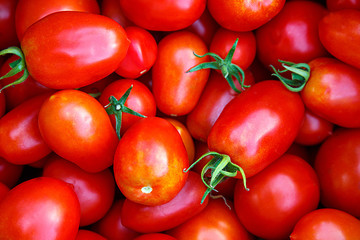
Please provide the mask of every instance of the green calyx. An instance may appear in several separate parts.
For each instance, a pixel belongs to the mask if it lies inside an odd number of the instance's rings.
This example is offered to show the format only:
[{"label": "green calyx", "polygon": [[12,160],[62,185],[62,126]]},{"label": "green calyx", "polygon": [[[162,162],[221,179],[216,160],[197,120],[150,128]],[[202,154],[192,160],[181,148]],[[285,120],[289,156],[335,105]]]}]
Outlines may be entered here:
[{"label": "green calyx", "polygon": [[[201,58],[206,56],[210,56],[216,60],[213,62],[208,62],[202,63],[194,67],[187,71],[188,72],[192,72],[197,71],[203,69],[211,69],[220,70],[227,81],[231,87],[236,93],[240,93],[241,91],[246,90],[244,89],[251,86],[245,85],[244,84],[245,75],[243,70],[238,66],[234,64],[231,62],[238,42],[238,38],[236,40],[232,47],[228,53],[225,59],[222,59],[219,55],[210,52],[203,55],[199,55],[195,53],[193,54],[197,57]],[[239,83],[241,87],[241,89],[237,89],[231,77],[235,77]]]},{"label": "green calyx", "polygon": [[4,75],[0,77],[0,80],[8,78],[13,76],[23,71],[24,71],[23,75],[20,78],[9,84],[4,86],[0,89],[0,92],[5,89],[9,87],[14,85],[19,84],[25,81],[29,75],[29,73],[27,69],[26,70],[25,58],[23,53],[20,48],[16,47],[10,47],[1,51],[0,52],[0,56],[2,56],[8,54],[13,54],[19,56],[19,59],[16,60],[10,63],[9,65],[11,69],[9,72]]},{"label": "green calyx", "polygon": [[116,132],[117,135],[119,139],[121,138],[120,134],[122,119],[122,113],[128,113],[136,116],[145,118],[146,116],[143,115],[125,106],[125,103],[134,85],[130,85],[132,86],[126,91],[122,97],[118,100],[113,96],[109,96],[109,104],[106,105],[105,108],[108,114],[110,115],[114,114],[116,122],[115,126]]},{"label": "green calyx", "polygon": [[[239,166],[231,162],[230,156],[224,154],[220,154],[216,152],[208,152],[203,155],[192,164],[188,169],[184,169],[184,173],[188,171],[196,164],[204,158],[210,155],[214,157],[206,164],[202,170],[201,174],[201,178],[207,189],[202,197],[201,204],[205,201],[206,197],[213,191],[218,192],[215,188],[218,184],[227,178],[236,176],[239,171],[242,176],[244,187],[247,191],[249,190],[246,185],[246,177],[243,169]],[[205,176],[209,170],[210,172],[210,177]]]},{"label": "green calyx", "polygon": [[[273,72],[272,76],[276,76],[284,85],[287,89],[293,92],[300,92],[305,86],[310,76],[310,67],[308,64],[304,63],[295,63],[286,61],[278,60],[282,65],[282,67],[285,69],[281,70],[277,70],[271,65],[269,66],[273,69],[274,73]],[[291,79],[289,79],[284,77],[279,73],[284,73],[287,72],[291,72]]]}]

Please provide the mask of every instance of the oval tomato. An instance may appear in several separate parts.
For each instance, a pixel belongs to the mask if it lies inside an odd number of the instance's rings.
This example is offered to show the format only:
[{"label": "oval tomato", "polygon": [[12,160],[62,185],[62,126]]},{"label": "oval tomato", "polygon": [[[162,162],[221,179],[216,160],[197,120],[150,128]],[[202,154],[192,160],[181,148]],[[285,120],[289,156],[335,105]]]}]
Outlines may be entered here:
[{"label": "oval tomato", "polygon": [[168,202],[176,196],[185,184],[188,174],[183,171],[189,164],[186,149],[178,132],[174,126],[166,120],[158,117],[148,117],[138,121],[127,130],[119,142],[114,159],[114,173],[116,182],[121,192],[130,200],[137,203],[154,206],[163,204]]},{"label": "oval tomato", "polygon": [[38,116],[38,123],[41,135],[48,146],[58,155],[74,163],[86,171],[91,172],[98,172],[104,170],[112,165],[115,152],[118,143],[118,139],[109,117],[102,105],[95,99],[89,95],[78,90],[63,90],[55,93],[43,103]]},{"label": "oval tomato", "polygon": [[21,47],[24,54],[27,68],[31,76],[45,86],[56,89],[75,88],[79,88],[97,81],[105,77],[115,71],[126,54],[130,42],[127,38],[125,30],[115,21],[105,16],[90,13],[70,11],[63,11],[48,15],[29,27],[21,41]]}]

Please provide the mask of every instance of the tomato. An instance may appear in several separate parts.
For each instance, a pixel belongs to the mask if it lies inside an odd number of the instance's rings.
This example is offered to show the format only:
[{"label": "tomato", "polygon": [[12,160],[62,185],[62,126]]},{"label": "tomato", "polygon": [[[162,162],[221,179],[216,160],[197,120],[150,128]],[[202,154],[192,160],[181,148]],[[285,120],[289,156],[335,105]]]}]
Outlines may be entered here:
[{"label": "tomato", "polygon": [[47,160],[43,168],[43,176],[56,178],[73,185],[74,190],[76,193],[80,203],[81,216],[80,217],[80,226],[84,226],[89,225],[101,219],[105,215],[112,205],[115,193],[115,182],[112,174],[110,170],[106,169],[100,172],[94,173],[88,173],[76,165],[56,155],[54,155]]},{"label": "tomato", "polygon": [[63,240],[75,239],[77,233],[79,228],[80,214],[80,209],[79,202],[75,193],[69,184],[57,179],[46,177],[38,177],[26,181],[11,189],[5,197],[0,203],[0,239],[17,239],[28,240],[32,239]]},{"label": "tomato", "polygon": [[360,31],[358,27],[360,23],[360,10],[349,9],[342,10],[331,12],[326,15],[322,19],[319,23],[319,34],[320,40],[324,47],[334,56],[338,59],[357,68],[360,68],[360,49],[358,48],[358,44],[360,41]]},{"label": "tomato", "polygon": [[177,239],[169,235],[162,233],[151,233],[147,234],[144,234],[133,239],[136,240],[175,240]]},{"label": "tomato", "polygon": [[358,170],[360,166],[360,129],[345,129],[339,128],[328,138],[322,144],[316,156],[314,166],[319,178],[321,189],[321,201],[324,206],[339,209],[345,211],[356,217],[360,217],[360,208],[359,204],[360,198],[359,184],[360,180],[360,173]]},{"label": "tomato", "polygon": [[0,155],[9,162],[15,164],[28,164],[39,160],[49,154],[51,150],[41,136],[38,125],[38,117],[41,106],[47,100],[51,94],[47,93],[32,98],[26,101],[9,112],[0,119]]},{"label": "tomato", "polygon": [[104,170],[112,165],[115,152],[118,143],[118,139],[116,133],[111,124],[110,118],[101,104],[95,99],[89,95],[78,90],[62,90],[55,93],[43,103],[38,116],[38,123],[41,135],[48,146],[58,155],[74,163],[86,171],[91,172],[98,172]]},{"label": "tomato", "polygon": [[149,206],[138,204],[126,199],[124,203],[121,215],[123,225],[138,232],[146,233],[161,232],[175,227],[185,222],[203,210],[206,206],[208,202],[208,198],[201,204],[201,200],[206,189],[205,185],[203,184],[199,174],[189,171],[189,175],[184,186],[178,194],[169,202],[158,206]]},{"label": "tomato", "polygon": [[101,3],[101,14],[110,18],[114,20],[120,24],[123,28],[134,25],[130,20],[126,18],[120,6],[120,2],[116,0],[102,0]]},{"label": "tomato", "polygon": [[91,229],[105,237],[109,240],[119,240],[117,239],[126,240],[133,240],[136,236],[140,235],[140,234],[124,226],[122,223],[121,215],[125,199],[124,198],[115,200],[112,206],[105,216],[91,226]]},{"label": "tomato", "polygon": [[18,0],[10,1],[6,0],[2,0],[0,3],[1,14],[0,15],[0,49],[4,49],[11,46],[18,45],[19,43],[16,33],[15,26],[15,16],[16,8],[18,4]]},{"label": "tomato", "polygon": [[196,21],[202,14],[206,6],[206,0],[184,0],[180,1],[164,0],[151,1],[143,0],[120,0],[120,7],[127,18],[137,25],[148,30],[163,31],[173,31],[182,29],[187,27]]},{"label": "tomato", "polygon": [[207,5],[209,11],[215,20],[223,27],[233,31],[250,31],[254,30],[258,28],[264,24],[269,21],[281,11],[285,3],[285,0],[268,0],[270,1],[246,0],[233,1],[223,0],[208,0]]},{"label": "tomato", "polygon": [[15,186],[19,179],[22,174],[23,170],[23,165],[17,165],[10,163],[4,159],[5,158],[0,157],[0,182],[4,183],[6,185],[11,188]]},{"label": "tomato", "polygon": [[321,240],[356,239],[360,239],[360,221],[353,216],[345,212],[335,209],[325,208],[323,209],[318,209],[307,214],[300,219],[293,230],[290,236],[290,240],[314,239]]},{"label": "tomato", "polygon": [[234,197],[234,203],[236,212],[241,222],[246,229],[253,234],[259,237],[267,239],[286,239],[290,234],[293,228],[297,222],[303,215],[316,209],[318,205],[320,197],[320,190],[318,180],[314,169],[304,160],[294,155],[289,155],[285,154],[268,166],[263,171],[248,179],[247,183],[249,191],[244,190],[242,181],[239,180],[235,188]]},{"label": "tomato", "polygon": [[269,65],[273,65],[277,69],[281,67],[281,65],[278,61],[278,59],[293,62],[308,62],[318,57],[327,56],[328,54],[320,41],[318,34],[318,24],[322,18],[328,12],[326,8],[319,3],[312,1],[287,1],[281,12],[270,21],[256,30],[257,48],[257,55],[259,59],[266,67],[270,68]]},{"label": "tomato", "polygon": [[70,11],[63,11],[48,15],[29,27],[21,41],[21,47],[25,57],[26,67],[30,74],[35,80],[48,87],[57,89],[74,88],[79,88],[97,81],[114,72],[126,54],[128,47],[130,43],[123,28],[116,21],[104,16],[90,13]]},{"label": "tomato", "polygon": [[344,127],[349,127],[353,128],[360,127],[360,108],[358,107],[360,103],[360,70],[337,60],[332,58],[318,58],[311,61],[309,64],[311,70],[310,77],[301,93],[302,98],[306,107],[315,114],[334,124]]},{"label": "tomato", "polygon": [[326,5],[329,10],[332,11],[340,10],[345,9],[356,9],[360,10],[360,1],[358,0],[326,0]]},{"label": "tomato", "polygon": [[114,159],[114,174],[117,185],[126,198],[137,203],[151,206],[164,204],[174,198],[180,191],[185,184],[188,174],[183,171],[189,164],[186,149],[178,132],[174,126],[168,121],[162,118],[156,117],[148,117],[138,121],[127,130],[119,142]]},{"label": "tomato", "polygon": [[206,208],[198,214],[193,217],[184,223],[166,232],[170,235],[174,237],[178,240],[186,240],[190,239],[195,240],[210,239],[229,240],[227,239],[247,240],[254,239],[246,230],[242,225],[236,215],[234,210],[229,208],[225,203],[223,199],[210,199],[208,204]]},{"label": "tomato", "polygon": [[18,39],[22,39],[27,29],[34,23],[46,16],[52,13],[62,11],[74,11],[87,12],[97,14],[101,13],[100,12],[99,6],[96,0],[83,0],[79,1],[69,0],[64,0],[60,1],[54,0],[18,0],[18,3],[16,7],[15,19],[16,27],[16,32]]},{"label": "tomato", "polygon": [[[245,91],[233,98],[225,107],[211,129],[207,141],[210,150],[223,154],[228,155],[233,163],[238,165],[244,170],[246,177],[250,177],[259,172],[272,162],[281,156],[290,146],[293,142],[296,136],[304,117],[304,107],[299,94],[288,91],[279,81],[271,80],[267,80],[255,84]],[[236,177],[241,177],[239,173]]]},{"label": "tomato", "polygon": [[80,229],[77,235],[75,240],[107,240],[106,238],[94,232],[88,230]]},{"label": "tomato", "polygon": [[194,52],[200,56],[208,52],[207,48],[203,40],[192,32],[185,31],[175,32],[168,35],[161,40],[158,45],[158,55],[152,70],[152,89],[158,109],[165,114],[173,116],[187,115],[195,106],[208,79],[210,71],[209,69],[205,69],[189,73],[185,73],[191,68],[201,63],[209,61],[209,57],[199,58],[194,55]]}]

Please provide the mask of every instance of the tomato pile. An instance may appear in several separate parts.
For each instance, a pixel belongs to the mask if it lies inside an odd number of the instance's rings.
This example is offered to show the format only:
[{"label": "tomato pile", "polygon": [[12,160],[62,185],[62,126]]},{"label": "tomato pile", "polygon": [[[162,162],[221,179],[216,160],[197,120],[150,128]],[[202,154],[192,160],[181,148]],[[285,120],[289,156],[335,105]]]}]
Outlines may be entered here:
[{"label": "tomato pile", "polygon": [[360,0],[242,0],[236,1],[220,0],[4,0],[0,4],[0,151],[0,239],[11,240],[120,240],[249,240],[304,240],[360,240]]}]

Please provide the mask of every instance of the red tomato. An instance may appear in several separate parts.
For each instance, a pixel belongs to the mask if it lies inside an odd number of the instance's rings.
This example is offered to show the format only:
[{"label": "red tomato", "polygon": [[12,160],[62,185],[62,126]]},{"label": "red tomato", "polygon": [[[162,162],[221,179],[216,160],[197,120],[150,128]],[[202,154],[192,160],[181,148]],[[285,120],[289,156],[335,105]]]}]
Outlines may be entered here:
[{"label": "red tomato", "polygon": [[149,30],[162,31],[173,31],[182,29],[187,27],[196,21],[202,14],[206,6],[206,0],[184,0],[180,1],[166,0],[149,1],[145,0],[120,0],[120,6],[126,17],[139,26]]},{"label": "red tomato", "polygon": [[162,233],[148,233],[150,234],[146,234],[139,236],[133,239],[136,240],[175,240],[177,239],[169,235]]},{"label": "red tomato", "polygon": [[285,4],[285,0],[270,0],[266,1],[250,0],[240,0],[236,1],[220,0],[208,0],[207,6],[211,14],[216,21],[223,27],[233,31],[251,31],[261,26],[270,20],[279,13]]},{"label": "red tomato", "polygon": [[174,237],[178,240],[186,240],[190,239],[195,240],[213,239],[222,240],[228,240],[232,239],[241,240],[249,240],[253,238],[246,230],[242,225],[236,215],[234,210],[230,209],[225,203],[222,199],[210,199],[208,204],[206,208],[198,214],[179,226],[167,231],[168,234]]},{"label": "red tomato", "polygon": [[345,9],[356,9],[360,10],[360,1],[358,0],[326,0],[326,4],[327,8],[331,11],[335,11]]},{"label": "red tomato", "polygon": [[69,184],[57,179],[46,177],[38,177],[24,182],[11,189],[5,197],[0,203],[0,239],[14,239],[31,240],[35,239],[58,240],[64,240],[75,239],[79,228],[80,214],[80,209],[79,202],[75,193]]},{"label": "red tomato", "polygon": [[21,47],[25,56],[26,66],[31,76],[45,86],[56,89],[73,88],[79,88],[100,80],[116,70],[122,60],[125,56],[130,43],[127,38],[125,30],[115,21],[105,16],[90,13],[70,11],[63,11],[48,15],[29,27],[24,36],[21,42]]},{"label": "red tomato", "polygon": [[0,155],[9,162],[15,164],[29,164],[37,161],[49,154],[51,150],[41,136],[38,125],[38,117],[41,105],[49,98],[50,94],[43,94],[34,97],[26,101],[9,112],[0,119]]},{"label": "red tomato", "polygon": [[94,232],[88,230],[80,229],[77,235],[75,240],[107,240],[106,238]]},{"label": "red tomato", "polygon": [[112,206],[105,216],[97,222],[95,224],[91,225],[91,229],[105,237],[109,240],[132,240],[140,234],[124,226],[122,223],[121,215],[125,199],[118,199],[120,200],[115,200]]},{"label": "red tomato", "polygon": [[360,31],[359,27],[360,23],[360,10],[350,9],[341,10],[328,13],[319,23],[319,27],[318,28],[320,40],[324,47],[334,56],[338,59],[357,68],[360,68],[360,49],[358,44],[360,41]]},{"label": "red tomato", "polygon": [[40,110],[38,118],[38,122],[41,135],[49,147],[58,155],[76,164],[87,172],[98,172],[104,170],[112,165],[115,152],[118,143],[118,139],[109,117],[102,105],[95,99],[86,93],[76,90],[63,90],[55,93],[45,101]]},{"label": "red tomato", "polygon": [[115,72],[121,76],[125,78],[132,78],[134,79],[139,77],[151,69],[156,59],[157,53],[157,44],[154,37],[146,30],[136,26],[131,26],[124,29],[130,41],[131,42],[126,55]]},{"label": "red tomato", "polygon": [[316,157],[314,166],[319,178],[321,189],[321,202],[327,207],[339,209],[347,212],[356,217],[360,217],[360,192],[359,190],[360,174],[359,170],[360,166],[360,129],[343,129],[339,128],[321,145]]},{"label": "red tomato", "polygon": [[247,184],[250,190],[246,192],[240,179],[235,187],[234,198],[234,203],[236,212],[244,227],[253,234],[259,237],[267,239],[286,239],[290,234],[297,221],[305,214],[316,209],[318,205],[320,197],[320,190],[318,180],[314,169],[304,160],[294,155],[289,155],[285,154],[268,166],[263,171],[248,179]]},{"label": "red tomato", "polygon": [[208,52],[207,48],[203,40],[193,33],[186,31],[181,31],[169,34],[161,40],[158,46],[158,56],[152,70],[152,90],[159,110],[165,114],[175,116],[186,115],[194,108],[208,79],[210,71],[209,69],[205,69],[189,73],[185,73],[191,68],[201,63],[210,61],[208,57],[198,58],[194,54],[202,55]]},{"label": "red tomato", "polygon": [[311,71],[310,77],[301,93],[302,98],[306,107],[315,114],[335,124],[345,127],[349,127],[353,128],[360,127],[360,108],[358,107],[360,103],[360,69],[358,69],[332,58],[318,58],[311,61],[309,64]]},{"label": "red tomato", "polygon": [[277,69],[281,68],[281,64],[277,60],[281,60],[299,63],[300,62],[308,62],[315,58],[325,56],[329,53],[324,48],[321,43],[318,34],[318,24],[322,17],[327,14],[327,9],[319,3],[312,1],[287,1],[280,13],[269,22],[256,30],[257,48],[257,55],[259,59],[266,67],[270,68],[269,65],[273,65]]},{"label": "red tomato", "polygon": [[200,203],[206,188],[201,179],[199,174],[190,171],[186,183],[179,193],[169,202],[158,206],[147,206],[135,203],[127,199],[125,200],[121,215],[123,225],[138,232],[146,233],[161,232],[175,227],[185,222],[203,210],[206,206],[208,202],[208,197],[202,204]]},{"label": "red tomato", "polygon": [[101,14],[110,18],[114,20],[120,24],[123,28],[134,25],[130,20],[126,18],[120,6],[120,2],[117,0],[102,0],[101,3]]},{"label": "red tomato", "polygon": [[119,142],[114,159],[114,173],[116,182],[119,188],[126,198],[134,202],[146,205],[160,205],[168,202],[176,196],[185,184],[188,174],[183,171],[189,164],[186,149],[179,134],[174,126],[166,120],[158,117],[148,117],[140,120],[127,130]]},{"label": "red tomato", "polygon": [[16,33],[15,24],[15,15],[16,7],[18,4],[18,0],[11,0],[13,1],[5,0],[1,0],[0,3],[1,14],[0,15],[0,49],[4,49],[15,45],[18,45],[19,43]]},{"label": "red tomato", "polygon": [[0,182],[1,182],[5,184],[9,187],[11,188],[15,186],[15,185],[18,181],[23,171],[23,165],[17,165],[10,163],[4,159],[5,158],[0,157]]},{"label": "red tomato", "polygon": [[[290,146],[293,142],[296,136],[304,117],[304,107],[299,94],[288,91],[279,81],[267,80],[255,84],[247,90],[239,94],[228,103],[214,124],[209,134],[207,142],[210,150],[223,154],[229,155],[232,162],[238,165],[244,170],[246,177],[250,177],[259,172],[272,162],[281,156]],[[236,177],[241,177],[239,173]]]},{"label": "red tomato", "polygon": [[62,11],[74,11],[87,12],[97,14],[101,13],[100,12],[99,6],[96,0],[82,0],[78,1],[70,0],[63,0],[59,1],[55,0],[18,0],[15,16],[16,30],[17,35],[20,40],[23,38],[24,34],[29,27],[34,23],[46,16],[52,13]]},{"label": "red tomato", "polygon": [[48,159],[43,169],[43,176],[56,178],[73,185],[74,190],[79,200],[81,213],[80,220],[80,226],[84,226],[89,225],[101,219],[105,215],[112,205],[115,193],[115,182],[112,174],[110,170],[106,169],[100,172],[94,173],[89,173],[83,170],[76,165],[54,154],[52,157]]},{"label": "red tomato", "polygon": [[351,240],[360,239],[360,221],[353,216],[345,212],[339,210],[326,208],[324,209],[318,209],[307,214],[300,219],[293,230],[290,236],[290,240],[316,239],[317,240],[335,240],[344,239]]}]

